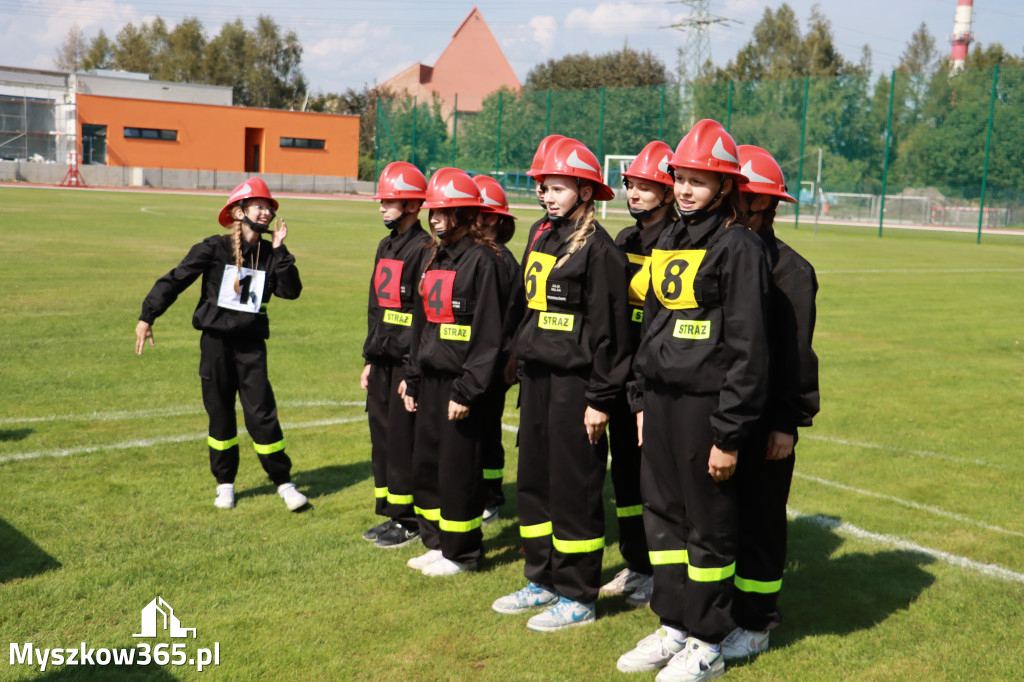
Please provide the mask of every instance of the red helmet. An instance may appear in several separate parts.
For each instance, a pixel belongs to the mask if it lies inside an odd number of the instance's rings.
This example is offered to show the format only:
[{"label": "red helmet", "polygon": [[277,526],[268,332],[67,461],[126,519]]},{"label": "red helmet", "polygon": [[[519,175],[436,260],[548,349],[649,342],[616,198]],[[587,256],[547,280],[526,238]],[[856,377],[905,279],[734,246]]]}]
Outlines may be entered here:
[{"label": "red helmet", "polygon": [[664,142],[656,140],[647,144],[635,158],[626,171],[621,174],[625,177],[643,179],[671,186],[675,183],[670,171],[669,162],[673,154],[671,147]]},{"label": "red helmet", "polygon": [[536,178],[540,173],[548,149],[557,142],[565,138],[565,136],[557,134],[545,136],[539,144],[532,161],[530,169],[526,174],[530,177]]},{"label": "red helmet", "polygon": [[697,122],[689,132],[680,142],[674,153],[669,165],[676,168],[685,168],[715,172],[731,175],[740,184],[748,181],[741,171],[736,146],[733,139],[718,122],[711,119],[704,119]]},{"label": "red helmet", "polygon": [[435,209],[465,207],[478,207],[482,205],[478,186],[465,171],[456,168],[446,167],[438,170],[433,174],[427,185],[423,207],[429,209]]},{"label": "red helmet", "polygon": [[738,158],[742,167],[741,171],[748,180],[748,184],[740,185],[740,191],[747,193],[775,196],[786,202],[796,203],[797,200],[788,193],[783,172],[771,154],[762,148],[752,145],[739,145],[738,150]]},{"label": "red helmet", "polygon": [[594,199],[605,201],[613,199],[615,195],[613,190],[604,183],[603,175],[597,158],[583,143],[571,138],[564,138],[553,145],[548,151],[544,161],[540,175],[546,176],[553,175],[563,175],[590,181],[596,185]]},{"label": "red helmet", "polygon": [[379,179],[377,193],[373,196],[373,200],[386,200],[425,199],[427,182],[421,171],[411,163],[400,161],[395,161],[386,166]]},{"label": "red helmet", "polygon": [[220,224],[225,227],[229,227],[235,221],[231,215],[230,208],[236,203],[243,200],[253,198],[263,198],[269,200],[276,214],[279,205],[277,201],[273,199],[265,182],[257,177],[253,177],[238,185],[231,193],[224,206],[220,211],[218,218]]},{"label": "red helmet", "polygon": [[477,175],[472,178],[479,189],[483,206],[482,210],[485,212],[498,214],[515,218],[509,211],[508,202],[505,191],[497,180],[485,175]]}]

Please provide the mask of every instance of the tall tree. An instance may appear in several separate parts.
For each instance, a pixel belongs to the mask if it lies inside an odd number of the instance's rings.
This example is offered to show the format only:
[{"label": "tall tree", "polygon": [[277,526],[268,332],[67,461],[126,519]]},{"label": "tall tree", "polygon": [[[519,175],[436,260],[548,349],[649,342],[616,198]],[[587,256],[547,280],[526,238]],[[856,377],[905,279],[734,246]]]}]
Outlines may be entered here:
[{"label": "tall tree", "polygon": [[274,108],[298,108],[307,92],[307,85],[300,68],[303,49],[295,32],[290,30],[283,35],[271,16],[262,15],[257,18],[257,24],[248,41],[249,49],[247,55],[249,64],[246,73],[246,87],[250,106]]},{"label": "tall tree", "polygon": [[202,25],[197,17],[183,19],[166,37],[165,48],[158,60],[156,78],[163,80],[182,82],[202,82],[204,74],[203,58],[207,43],[206,35]]},{"label": "tall tree", "polygon": [[115,42],[112,48],[113,64],[114,68],[130,72],[145,73],[150,73],[153,64],[154,52],[154,47],[150,40],[150,35],[145,25],[138,27],[129,22],[119,30],[115,38]]},{"label": "tall tree", "polygon": [[569,55],[557,60],[552,59],[536,66],[528,73],[523,87],[524,91],[557,90],[578,90],[605,87],[636,87],[659,86],[671,80],[671,75],[661,60],[650,51],[638,52],[624,46],[620,51],[594,56],[585,53]]},{"label": "tall tree", "polygon": [[88,48],[88,44],[81,29],[77,24],[73,24],[69,29],[64,41],[58,50],[54,60],[54,67],[63,71],[74,72],[81,70]]},{"label": "tall tree", "polygon": [[113,46],[103,30],[101,29],[98,34],[91,42],[83,59],[82,65],[82,69],[88,71],[99,69],[110,69],[113,65]]}]

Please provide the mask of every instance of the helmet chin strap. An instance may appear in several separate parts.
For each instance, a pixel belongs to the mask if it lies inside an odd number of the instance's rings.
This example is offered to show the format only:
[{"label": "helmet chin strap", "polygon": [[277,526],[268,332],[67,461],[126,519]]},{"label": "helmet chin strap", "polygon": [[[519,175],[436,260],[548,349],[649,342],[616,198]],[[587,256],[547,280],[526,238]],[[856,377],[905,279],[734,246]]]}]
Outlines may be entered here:
[{"label": "helmet chin strap", "polygon": [[704,206],[698,209],[687,211],[680,210],[680,214],[685,218],[687,222],[692,222],[704,218],[723,196],[724,181],[722,181],[714,197]]},{"label": "helmet chin strap", "polygon": [[413,212],[406,210],[407,206],[407,200],[402,200],[402,212],[398,218],[391,220],[384,220],[383,222],[386,229],[393,230],[397,229],[405,218]]},{"label": "helmet chin strap", "polygon": [[553,228],[557,228],[565,224],[576,211],[585,203],[582,199],[579,185],[579,181],[577,178],[577,195],[576,200],[571,208],[563,215],[553,216],[548,211],[548,218]]},{"label": "helmet chin strap", "polygon": [[247,225],[250,229],[259,234],[268,234],[273,232],[272,224],[276,214],[272,210],[270,219],[266,225],[254,222],[245,213],[245,198],[239,204],[243,212],[242,222]]},{"label": "helmet chin strap", "polygon": [[630,206],[626,206],[632,218],[638,221],[643,221],[647,219],[656,212],[665,206],[669,204],[670,189],[666,189],[663,194],[662,201],[656,206],[652,208],[640,210],[634,209]]}]

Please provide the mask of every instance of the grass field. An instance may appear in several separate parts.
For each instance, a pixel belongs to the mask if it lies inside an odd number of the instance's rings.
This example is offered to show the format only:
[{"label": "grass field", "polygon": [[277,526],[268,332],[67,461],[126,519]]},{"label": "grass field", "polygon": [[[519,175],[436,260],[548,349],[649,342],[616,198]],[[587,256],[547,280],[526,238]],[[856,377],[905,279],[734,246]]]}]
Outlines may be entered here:
[{"label": "grass field", "polygon": [[[197,374],[199,334],[190,326],[198,289],[189,290],[154,327],[156,346],[135,357],[133,329],[148,288],[202,238],[216,232],[220,196],[0,188],[0,192],[0,228],[4,249],[0,325],[0,630],[4,646],[119,648],[172,640],[138,640],[141,609],[159,595],[198,636],[184,640],[189,655],[218,643],[220,662],[199,674],[190,666],[34,666],[0,662],[0,679],[443,680],[650,680],[615,672],[616,658],[657,626],[653,613],[602,598],[596,625],[548,635],[525,630],[526,617],[496,615],[489,603],[523,583],[514,505],[515,436],[506,433],[508,506],[484,534],[487,557],[480,572],[452,579],[428,579],[403,564],[422,547],[380,551],[358,537],[373,517],[368,434],[359,386],[366,292],[375,245],[384,234],[374,203],[284,199],[281,208],[306,289],[298,301],[271,300],[270,370],[299,487],[311,497],[312,510],[288,514],[243,437],[238,507],[229,513],[214,508]],[[816,344],[821,366],[822,413],[800,439],[791,500],[790,557],[781,603],[786,619],[765,656],[727,668],[728,679],[1024,680],[1024,238],[987,237],[980,247],[971,235],[890,230],[879,240],[872,229],[822,226],[818,234],[781,225],[780,235],[816,265],[820,284]],[[622,567],[610,522],[604,562],[606,578]],[[505,422],[517,424],[512,390]],[[613,233],[626,221],[606,221]]]}]

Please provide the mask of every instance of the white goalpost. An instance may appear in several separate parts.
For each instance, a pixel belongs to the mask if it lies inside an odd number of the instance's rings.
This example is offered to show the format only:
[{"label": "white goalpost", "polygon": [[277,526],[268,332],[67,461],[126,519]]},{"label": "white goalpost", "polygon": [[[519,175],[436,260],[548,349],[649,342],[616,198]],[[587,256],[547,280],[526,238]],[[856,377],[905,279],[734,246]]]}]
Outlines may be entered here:
[{"label": "white goalpost", "polygon": [[[609,175],[612,168],[616,167],[620,177],[636,157],[636,155],[605,155],[604,162],[603,176],[606,182],[613,190],[618,198],[620,186],[618,182],[613,182]],[[607,214],[607,209],[608,201],[601,202],[601,219],[604,220]],[[617,167],[612,165],[617,163]]]}]

